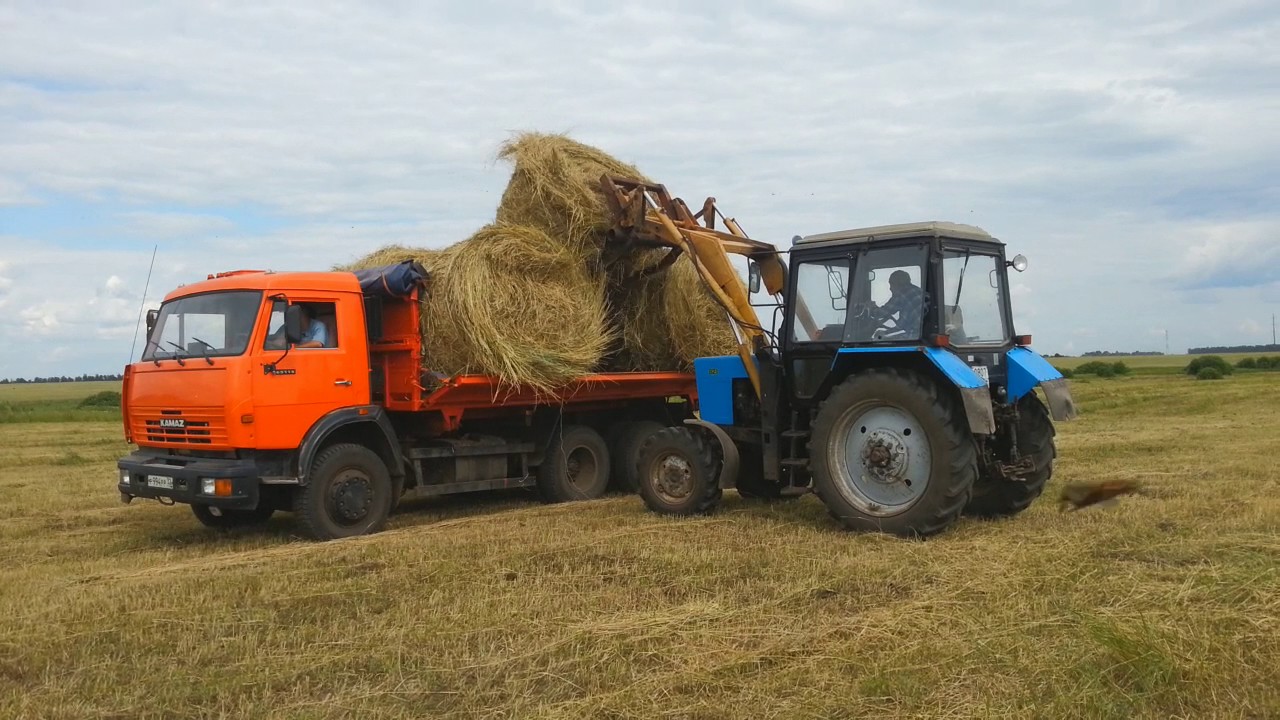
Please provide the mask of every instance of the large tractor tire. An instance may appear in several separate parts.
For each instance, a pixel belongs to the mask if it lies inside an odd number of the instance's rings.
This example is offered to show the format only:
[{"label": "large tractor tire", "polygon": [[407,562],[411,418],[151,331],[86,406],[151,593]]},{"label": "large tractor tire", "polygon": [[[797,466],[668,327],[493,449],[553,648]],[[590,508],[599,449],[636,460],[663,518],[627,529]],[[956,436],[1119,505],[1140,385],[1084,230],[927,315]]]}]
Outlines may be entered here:
[{"label": "large tractor tire", "polygon": [[717,506],[722,496],[722,491],[718,483],[720,461],[715,450],[703,433],[684,427],[669,427],[649,436],[640,448],[638,462],[639,492],[647,507],[653,512],[669,515],[692,515],[709,513]]},{"label": "large tractor tire", "polygon": [[609,488],[611,459],[608,447],[604,438],[592,428],[580,425],[570,425],[554,436],[547,451],[546,458],[537,469],[537,488],[543,500],[550,503],[595,499],[603,496]]},{"label": "large tractor tire", "polygon": [[261,505],[253,510],[219,508],[201,504],[192,504],[191,508],[194,515],[201,523],[207,527],[218,529],[230,529],[255,526],[263,524],[274,514],[274,508],[269,505]]},{"label": "large tractor tire", "polygon": [[1018,480],[1005,479],[990,472],[983,473],[975,485],[973,497],[965,509],[965,514],[988,518],[1011,517],[1027,509],[1043,492],[1052,475],[1053,463],[1056,456],[1055,431],[1047,409],[1033,391],[1017,402],[1018,424],[1016,428],[1017,445],[1020,455],[1032,457],[1033,470]]},{"label": "large tractor tire", "polygon": [[654,420],[633,420],[618,422],[610,428],[610,452],[612,464],[611,484],[616,491],[634,493],[638,491],[639,485],[637,466],[639,450],[645,439],[668,426]]},{"label": "large tractor tire", "polygon": [[838,385],[821,405],[811,429],[810,462],[815,491],[833,516],[850,530],[881,532],[910,537],[924,537],[943,531],[956,521],[968,501],[977,475],[977,451],[961,407],[929,378],[909,371],[886,368],[857,374]]},{"label": "large tractor tire", "polygon": [[299,522],[308,535],[321,541],[376,533],[384,527],[394,500],[393,483],[386,465],[375,452],[359,444],[341,443],[322,450],[312,465],[307,484],[297,489],[293,501],[293,510]]}]

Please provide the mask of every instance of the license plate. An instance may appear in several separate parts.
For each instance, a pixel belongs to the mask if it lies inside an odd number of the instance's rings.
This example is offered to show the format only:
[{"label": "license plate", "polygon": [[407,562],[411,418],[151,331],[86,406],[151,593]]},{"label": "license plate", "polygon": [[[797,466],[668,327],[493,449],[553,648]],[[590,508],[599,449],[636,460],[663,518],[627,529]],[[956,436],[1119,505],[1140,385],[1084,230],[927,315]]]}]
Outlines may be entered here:
[{"label": "license plate", "polygon": [[987,367],[983,365],[976,365],[971,368],[984,382],[989,382],[989,372]]},{"label": "license plate", "polygon": [[149,487],[167,489],[173,489],[173,483],[174,479],[172,477],[155,475],[147,475],[146,482]]}]

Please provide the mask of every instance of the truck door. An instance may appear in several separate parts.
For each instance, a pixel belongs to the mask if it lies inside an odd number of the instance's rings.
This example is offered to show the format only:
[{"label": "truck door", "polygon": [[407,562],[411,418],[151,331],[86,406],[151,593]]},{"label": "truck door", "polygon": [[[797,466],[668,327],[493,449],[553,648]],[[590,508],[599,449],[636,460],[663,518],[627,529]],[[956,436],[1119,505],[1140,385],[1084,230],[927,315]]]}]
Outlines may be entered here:
[{"label": "truck door", "polygon": [[[253,367],[254,379],[253,414],[257,447],[264,449],[291,449],[299,446],[306,432],[319,418],[336,409],[369,404],[368,354],[361,299],[355,295],[319,296],[291,294],[270,299],[266,322],[255,336],[259,356]],[[288,304],[299,304],[309,311],[310,323],[304,323],[304,341],[285,352],[283,341],[284,310]]]}]

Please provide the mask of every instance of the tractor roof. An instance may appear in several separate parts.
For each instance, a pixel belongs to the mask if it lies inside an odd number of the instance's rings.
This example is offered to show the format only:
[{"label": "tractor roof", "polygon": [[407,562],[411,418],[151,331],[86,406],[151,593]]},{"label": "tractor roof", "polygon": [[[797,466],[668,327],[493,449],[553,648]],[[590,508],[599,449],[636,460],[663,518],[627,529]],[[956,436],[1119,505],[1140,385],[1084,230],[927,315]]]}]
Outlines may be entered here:
[{"label": "tractor roof", "polygon": [[808,246],[822,244],[843,244],[923,237],[934,238],[948,238],[1002,244],[998,240],[980,228],[970,225],[941,221],[928,221],[853,229],[800,237],[793,240],[796,246]]}]

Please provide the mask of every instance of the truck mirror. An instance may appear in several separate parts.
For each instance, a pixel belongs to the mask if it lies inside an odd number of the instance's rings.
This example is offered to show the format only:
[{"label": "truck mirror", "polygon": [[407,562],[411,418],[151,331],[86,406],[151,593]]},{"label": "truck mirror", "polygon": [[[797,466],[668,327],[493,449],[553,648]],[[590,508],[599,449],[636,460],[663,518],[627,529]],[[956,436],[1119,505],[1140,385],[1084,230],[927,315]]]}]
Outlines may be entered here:
[{"label": "truck mirror", "polygon": [[150,338],[154,330],[158,317],[158,309],[149,309],[146,314],[146,322],[147,338]]},{"label": "truck mirror", "polygon": [[754,261],[748,261],[749,277],[749,289],[750,293],[758,293],[761,288],[761,272],[758,264]]},{"label": "truck mirror", "polygon": [[298,305],[290,305],[285,308],[284,319],[286,338],[288,343],[293,344],[300,342],[303,334],[302,319],[302,307]]}]

